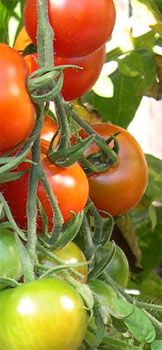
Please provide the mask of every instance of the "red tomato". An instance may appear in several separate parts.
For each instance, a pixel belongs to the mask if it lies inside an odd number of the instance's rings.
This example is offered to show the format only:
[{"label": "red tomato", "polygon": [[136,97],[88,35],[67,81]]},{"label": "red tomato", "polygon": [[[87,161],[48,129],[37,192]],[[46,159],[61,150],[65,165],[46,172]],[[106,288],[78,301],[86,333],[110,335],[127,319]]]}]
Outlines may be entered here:
[{"label": "red tomato", "polygon": [[[50,23],[54,31],[54,48],[57,56],[66,57],[73,57],[82,56],[90,54],[103,46],[108,39],[109,39],[115,24],[115,9],[113,0],[78,0],[74,2],[74,0],[48,0],[48,14]],[[26,0],[24,11],[24,22],[27,32],[34,43],[36,42],[37,22],[37,17],[36,0]]]},{"label": "red tomato", "polygon": [[[114,216],[122,214],[134,207],[139,202],[143,195],[146,188],[148,176],[148,168],[144,154],[141,148],[133,136],[126,130],[116,125],[106,123],[92,124],[93,129],[106,139],[116,132],[120,132],[117,138],[118,138],[120,150],[118,156],[118,163],[101,173],[94,173],[88,176],[90,196],[98,209],[107,211]],[[91,153],[96,152],[98,148],[95,143],[91,144],[86,152],[87,155]],[[88,135],[82,130],[80,134],[84,139]]]},{"label": "red tomato", "polygon": [[30,98],[25,85],[28,74],[28,70],[25,62],[22,56],[14,49],[5,44],[0,43],[0,65],[1,69],[0,76],[0,125],[1,131],[0,138],[0,152],[5,153],[3,152],[8,151],[27,138],[31,132],[35,124],[36,114],[34,106]]},{"label": "red tomato", "polygon": [[[62,248],[58,250],[52,250],[52,251],[58,258],[62,259],[65,264],[69,264],[86,263],[86,258],[80,248],[73,242],[69,242],[67,245]],[[75,267],[74,268],[75,270],[79,272],[83,275],[83,278],[81,279],[77,278],[74,274],[73,277],[79,281],[79,282],[84,283],[86,282],[88,273],[88,269],[87,264],[84,264],[86,265]],[[39,259],[40,263],[46,265],[50,265],[48,266],[53,267],[57,265],[57,261],[55,261],[55,259],[50,258],[44,255],[40,254]],[[68,269],[67,272],[69,271]]]},{"label": "red tomato", "polygon": [[[68,58],[64,58],[55,56],[54,60],[56,66],[63,65],[77,65],[83,69],[75,68],[64,68],[64,79],[63,86],[61,92],[65,100],[68,101],[75,99],[81,96],[91,89],[97,80],[99,76],[105,60],[105,55],[106,53],[105,46],[104,46],[92,54],[86,56],[80,57]],[[25,55],[25,60],[28,67],[30,74],[38,68],[35,58],[37,54],[31,54],[26,56]]]},{"label": "red tomato", "polygon": [[[90,90],[98,78],[105,60],[106,50],[105,45],[95,52],[89,55],[81,57],[65,58],[55,56],[54,62],[56,66],[61,65],[77,65],[83,69],[69,68],[64,69],[64,81],[62,89],[62,94],[64,99],[68,101],[79,97],[86,93],[89,89]],[[31,41],[24,27],[23,27],[17,37],[14,47],[18,50],[23,50]],[[37,54],[31,54],[24,57],[30,73],[34,72],[38,67],[35,59],[37,56]]]},{"label": "red tomato", "polygon": [[[42,141],[41,160],[43,167],[52,190],[56,197],[61,211],[65,221],[68,221],[72,216],[72,211],[78,213],[83,209],[87,202],[89,191],[88,181],[84,172],[78,163],[75,164],[66,168],[60,167],[52,164],[47,155],[47,151],[49,146],[49,142]],[[18,225],[22,228],[26,229],[26,205],[28,188],[29,174],[28,172],[16,180],[0,184],[0,189],[3,193],[10,207],[12,213]],[[49,230],[51,230],[53,221],[53,216],[51,206],[46,193],[41,183],[38,183],[37,194],[47,214],[49,221]],[[23,162],[18,166],[16,170],[22,170],[30,167],[30,164]],[[38,231],[41,231],[42,227],[42,221],[40,216],[38,214],[37,223]]]},{"label": "red tomato", "polygon": [[[51,141],[53,136],[57,130],[58,126],[56,122],[51,118],[47,115],[44,118],[44,123],[41,133],[41,139],[49,142]],[[55,143],[56,145],[59,138],[59,136],[57,134],[55,141]]]},{"label": "red tomato", "polygon": [[38,279],[29,283],[23,284],[16,288],[12,288],[1,291],[0,304],[0,323],[1,327],[0,338],[0,347],[4,350],[76,350],[80,345],[86,332],[88,317],[82,298],[74,288],[66,282],[60,279],[48,278],[46,279]]}]

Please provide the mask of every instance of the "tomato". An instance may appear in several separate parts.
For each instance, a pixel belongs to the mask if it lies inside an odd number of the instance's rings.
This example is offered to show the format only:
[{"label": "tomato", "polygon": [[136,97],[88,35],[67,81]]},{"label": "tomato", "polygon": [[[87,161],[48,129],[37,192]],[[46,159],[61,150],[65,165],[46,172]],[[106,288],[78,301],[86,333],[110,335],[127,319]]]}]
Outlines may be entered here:
[{"label": "tomato", "polygon": [[[57,56],[66,57],[78,57],[90,54],[103,46],[110,37],[115,23],[115,14],[116,16],[113,0],[78,0],[74,4],[74,0],[48,0],[48,14],[50,23],[54,31],[54,49]],[[37,17],[36,0],[26,0],[24,11],[24,23],[28,34],[33,42],[36,42],[37,22]]]},{"label": "tomato", "polygon": [[[56,256],[62,259],[65,264],[69,264],[86,263],[86,260],[84,255],[80,248],[73,242],[69,242],[66,246],[58,250],[52,250],[53,254],[54,252]],[[73,277],[77,279],[78,279],[79,282],[85,283],[87,279],[88,272],[87,263],[86,265],[75,267],[73,268],[77,271],[80,272],[83,276],[84,277],[81,279],[77,278],[74,274]],[[40,255],[39,260],[42,263],[40,264],[48,265],[52,267],[56,266],[57,264],[57,262],[51,258],[48,257],[44,255]],[[68,269],[67,272],[69,271]]]},{"label": "tomato", "polygon": [[[41,139],[49,142],[53,139],[52,138],[57,130],[58,126],[56,122],[52,118],[47,115],[44,118],[44,123],[41,133]],[[59,140],[59,136],[56,136],[56,138],[54,142],[54,144],[57,144],[58,138]]]},{"label": "tomato", "polygon": [[[105,60],[106,50],[104,45],[94,53],[81,57],[73,57],[69,58],[59,57],[55,55],[54,61],[56,66],[61,65],[77,65],[83,69],[72,68],[68,68],[64,69],[64,81],[63,86],[61,91],[63,96],[66,101],[72,100],[81,96],[91,89],[94,84],[98,78]],[[23,27],[18,36],[14,47],[18,50],[23,50],[31,41],[24,27]],[[37,54],[31,54],[24,57],[30,73],[34,72],[38,67],[35,59],[37,56]]]},{"label": "tomato", "polygon": [[61,92],[65,100],[68,101],[75,99],[81,96],[91,89],[94,84],[98,78],[105,60],[105,53],[106,55],[105,45],[98,50],[92,54],[81,57],[65,58],[55,56],[55,66],[67,64],[76,65],[83,69],[71,68],[64,68],[64,81],[63,86]]},{"label": "tomato", "polygon": [[[21,278],[22,274],[22,267],[20,257],[18,251],[18,250],[13,232],[8,229],[2,228],[0,228],[0,276],[3,277],[7,277],[12,278],[18,280]],[[7,285],[5,284],[0,284],[0,289],[3,289]]]},{"label": "tomato", "polygon": [[[116,125],[106,123],[92,124],[93,129],[106,139],[116,132],[120,132],[121,133],[117,136],[120,148],[118,156],[118,162],[107,170],[100,173],[94,173],[88,176],[90,191],[90,196],[96,207],[100,210],[108,211],[111,215],[116,216],[124,213],[134,207],[139,202],[143,195],[147,185],[148,175],[148,169],[145,156],[140,146],[132,135],[126,130]],[[89,147],[86,152],[87,155],[92,153],[98,151],[98,148],[94,142]],[[79,135],[83,138],[87,137],[87,134],[82,130]]]},{"label": "tomato", "polygon": [[42,279],[27,283],[13,289],[8,289],[0,292],[0,325],[1,323],[0,341],[1,349],[6,350],[72,350],[76,350],[82,341],[84,337],[87,325],[87,314],[82,299],[76,290],[66,282],[62,280],[49,278],[50,279]]},{"label": "tomato", "polygon": [[24,140],[28,137],[34,127],[36,118],[36,114],[34,106],[30,98],[26,89],[26,81],[28,74],[28,70],[25,62],[22,56],[14,49],[5,44],[0,43],[0,65],[1,69],[0,78],[0,125],[1,129],[0,144],[0,152],[3,153],[11,149]]},{"label": "tomato", "polygon": [[[127,284],[128,284],[129,272],[129,266],[127,258],[125,254],[121,248],[117,245],[116,246],[116,251],[113,259],[110,263],[106,268],[106,270],[115,282],[120,286],[124,288],[126,288]],[[104,251],[108,251],[110,248],[112,244],[111,242],[108,242],[103,248]]]},{"label": "tomato", "polygon": [[[75,164],[66,168],[57,166],[50,161],[47,154],[49,143],[42,140],[41,151],[41,162],[51,188],[57,199],[59,207],[62,213],[64,220],[67,221],[72,217],[72,211],[78,213],[83,209],[87,202],[89,191],[88,181],[84,172],[78,163]],[[0,184],[0,189],[3,193],[6,200],[17,223],[20,227],[25,229],[27,224],[26,215],[26,206],[28,187],[29,171],[19,178],[19,179]],[[51,230],[53,223],[53,216],[51,206],[47,195],[41,183],[38,183],[37,194],[47,214],[49,221],[49,230]],[[30,163],[23,162],[18,166],[16,170],[21,170],[30,168]],[[42,221],[40,215],[37,216],[37,223],[38,231],[41,231],[42,227]]]},{"label": "tomato", "polygon": [[[91,89],[95,83],[99,76],[103,65],[104,64],[106,51],[105,50],[105,45],[98,50],[90,55],[84,56],[83,57],[65,58],[55,56],[54,60],[56,66],[63,65],[77,65],[83,69],[75,68],[64,68],[64,79],[63,86],[61,92],[65,100],[68,101],[75,99],[81,96]],[[35,59],[37,55],[35,54],[32,54],[25,56],[25,60],[28,67],[30,74],[38,68]]]}]

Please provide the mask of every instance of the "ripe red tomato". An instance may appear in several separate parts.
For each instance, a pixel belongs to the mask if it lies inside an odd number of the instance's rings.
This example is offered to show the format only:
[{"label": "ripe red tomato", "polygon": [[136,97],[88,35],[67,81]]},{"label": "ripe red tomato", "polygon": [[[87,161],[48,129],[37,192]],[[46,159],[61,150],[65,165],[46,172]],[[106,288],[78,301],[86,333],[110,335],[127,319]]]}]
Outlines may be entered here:
[{"label": "ripe red tomato", "polygon": [[[77,65],[83,69],[75,68],[64,68],[64,79],[63,86],[61,92],[65,100],[68,101],[75,99],[81,96],[91,89],[97,80],[100,74],[103,65],[105,60],[105,53],[106,55],[105,45],[95,52],[89,55],[81,57],[68,58],[60,57],[55,56],[54,60],[56,66],[63,65]],[[25,55],[25,60],[28,67],[30,74],[38,68],[35,58],[37,54],[31,54],[26,56]]]},{"label": "ripe red tomato", "polygon": [[[12,278],[18,280],[21,278],[22,274],[22,267],[20,257],[19,255],[17,246],[13,232],[8,229],[2,228],[0,228],[0,276]],[[0,283],[0,289],[6,288],[6,284],[4,284]]]},{"label": "ripe red tomato", "polygon": [[[51,141],[53,136],[57,130],[58,126],[56,122],[52,118],[47,115],[44,118],[44,123],[41,133],[41,139],[49,142]],[[59,137],[58,135],[57,135],[54,143],[57,144]]]},{"label": "ripe red tomato", "polygon": [[[86,258],[80,248],[73,242],[69,242],[66,246],[58,250],[52,250],[53,253],[55,253],[55,255],[61,259],[62,259],[65,264],[69,264],[86,263]],[[86,282],[88,273],[88,269],[87,264],[84,264],[86,265],[75,267],[74,268],[75,270],[79,272],[83,275],[83,278],[81,279],[77,278],[74,274],[73,277],[79,281],[79,282],[84,283]],[[39,257],[39,262],[40,260],[41,264],[48,265],[52,267],[53,267],[57,265],[57,262],[53,259],[41,254]],[[67,272],[69,271],[68,269]]]},{"label": "ripe red tomato", "polygon": [[[64,69],[64,81],[63,86],[61,92],[64,98],[64,99],[68,101],[79,97],[86,93],[89,89],[90,90],[98,78],[105,60],[106,50],[104,45],[94,53],[81,57],[73,57],[69,58],[59,57],[55,55],[54,61],[56,66],[61,65],[77,65],[83,69],[72,68],[68,68]],[[17,50],[23,50],[31,41],[24,27],[23,27],[19,34],[18,33],[17,39],[14,46]],[[31,54],[24,57],[30,73],[34,72],[38,67],[35,59],[37,56],[37,54]]]},{"label": "ripe red tomato", "polygon": [[[146,188],[148,176],[148,169],[145,156],[140,146],[132,135],[126,130],[116,125],[106,123],[92,124],[93,129],[106,139],[116,132],[120,132],[118,138],[120,150],[118,156],[118,163],[101,173],[94,173],[89,176],[88,177],[90,193],[90,197],[95,204],[98,210],[102,210],[107,211],[114,216],[122,214],[134,207],[139,202],[143,195]],[[85,153],[88,154],[98,151],[98,147],[93,142]],[[80,134],[82,138],[87,137],[87,133],[82,130]]]},{"label": "ripe red tomato", "polygon": [[[76,0],[78,1],[68,0],[61,1],[53,0],[48,0],[48,14],[50,23],[55,32],[54,41],[54,48],[57,56],[66,57],[73,57],[82,56],[90,54],[103,46],[110,36],[114,27],[115,21],[115,9],[113,0]],[[37,18],[36,0],[26,0],[24,11],[24,22],[27,32],[32,40],[32,41],[36,43]]]},{"label": "ripe red tomato", "polygon": [[81,57],[67,58],[55,57],[55,66],[66,64],[78,65],[84,69],[68,68],[64,69],[64,81],[63,86],[61,92],[65,100],[68,101],[75,99],[81,96],[91,89],[95,83],[99,76],[103,65],[105,60],[105,55],[106,53],[105,46],[100,48],[100,49],[89,55]]},{"label": "ripe red tomato", "polygon": [[19,143],[28,137],[34,127],[36,118],[36,114],[34,106],[30,98],[26,89],[26,79],[28,75],[28,70],[25,62],[22,56],[14,49],[5,44],[0,43],[0,65],[1,69],[0,78],[0,126],[1,130],[0,145],[0,152],[3,153],[13,148]]},{"label": "ripe red tomato", "polygon": [[72,350],[76,350],[82,342],[86,331],[88,316],[81,297],[75,289],[63,280],[50,278],[37,280],[24,284],[18,287],[1,291],[0,296],[0,323],[1,325],[0,340],[1,349],[6,350]]},{"label": "ripe red tomato", "polygon": [[[72,211],[78,213],[83,209],[87,202],[89,191],[89,187],[87,178],[84,172],[78,163],[75,164],[66,168],[60,167],[53,164],[49,159],[47,154],[49,143],[42,140],[41,151],[41,162],[52,190],[56,197],[61,211],[65,221],[68,221],[72,216]],[[26,229],[26,205],[28,188],[29,172],[28,172],[16,180],[0,184],[0,189],[3,193],[10,207],[12,213],[18,225],[22,228]],[[51,206],[47,195],[41,183],[38,183],[37,194],[47,214],[49,221],[49,230],[51,230],[53,221],[53,216]],[[16,170],[20,170],[30,168],[30,164],[23,162],[18,166]],[[38,214],[37,223],[38,231],[41,231],[42,227],[42,221],[40,216]]]}]

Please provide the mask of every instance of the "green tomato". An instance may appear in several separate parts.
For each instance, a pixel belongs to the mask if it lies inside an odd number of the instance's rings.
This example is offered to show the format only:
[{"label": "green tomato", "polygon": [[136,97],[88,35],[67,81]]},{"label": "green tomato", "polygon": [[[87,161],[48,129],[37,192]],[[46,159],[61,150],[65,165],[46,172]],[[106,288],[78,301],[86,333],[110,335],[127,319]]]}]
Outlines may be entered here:
[{"label": "green tomato", "polygon": [[[3,277],[7,277],[12,278],[18,280],[21,278],[22,274],[22,267],[18,250],[13,232],[8,229],[2,228],[0,228],[0,276]],[[1,283],[0,285],[0,289],[2,289],[7,286],[6,285]]]},{"label": "green tomato", "polygon": [[[82,277],[84,278],[80,279],[73,275],[73,276],[76,280],[77,278],[79,282],[84,283],[86,282],[88,273],[88,269],[85,256],[84,255],[80,248],[73,242],[69,242],[66,246],[58,250],[52,250],[51,252],[61,259],[62,259],[65,264],[70,264],[85,263],[85,265],[81,266],[75,267],[75,270],[79,272],[84,276]],[[39,257],[39,260],[41,264],[48,265],[51,267],[52,267],[56,266],[57,262],[53,259],[41,254]]]},{"label": "green tomato", "polygon": [[0,348],[4,350],[76,350],[80,345],[84,337],[86,331],[88,318],[82,299],[76,290],[65,281],[58,279],[48,278],[46,279],[41,279],[30,282],[13,289],[6,289],[0,292]]},{"label": "green tomato", "polygon": [[[106,270],[112,278],[117,284],[123,288],[126,288],[128,282],[129,274],[129,267],[127,258],[125,254],[120,247],[116,245],[116,251],[113,259],[110,264],[106,267]],[[113,243],[109,242],[104,246],[104,250],[109,250],[112,244]]]}]

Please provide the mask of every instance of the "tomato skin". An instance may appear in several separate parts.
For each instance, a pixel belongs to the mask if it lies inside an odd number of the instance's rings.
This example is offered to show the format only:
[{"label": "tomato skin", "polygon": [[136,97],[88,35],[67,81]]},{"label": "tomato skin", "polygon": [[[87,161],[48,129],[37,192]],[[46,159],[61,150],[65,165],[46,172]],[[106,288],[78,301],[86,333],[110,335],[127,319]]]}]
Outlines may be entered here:
[{"label": "tomato skin", "polygon": [[[117,136],[120,148],[118,156],[118,162],[107,170],[100,173],[94,173],[88,176],[90,191],[90,196],[96,207],[100,210],[108,211],[111,215],[116,216],[124,213],[131,209],[139,202],[143,195],[147,185],[148,175],[148,169],[145,156],[140,146],[132,135],[127,130],[115,125],[107,123],[92,124],[93,129],[106,139],[112,134],[119,132],[121,133]],[[98,147],[93,142],[85,153],[88,154],[98,151]],[[83,138],[87,137],[87,134],[82,130],[79,135]]]},{"label": "tomato skin", "polygon": [[76,290],[65,281],[58,279],[47,278],[49,279],[42,279],[27,283],[13,289],[9,289],[1,291],[0,300],[0,315],[1,323],[0,342],[2,350],[63,350],[76,350],[82,341],[84,337],[87,325],[87,314],[82,299]]},{"label": "tomato skin", "polygon": [[[117,245],[116,246],[116,251],[113,259],[110,263],[106,268],[106,271],[117,284],[123,288],[127,288],[126,287],[128,283],[129,273],[129,266],[127,258],[125,254],[121,248]],[[103,250],[107,251],[111,248],[112,242],[108,242],[103,248]]]},{"label": "tomato skin", "polygon": [[[18,280],[21,278],[22,274],[22,267],[20,257],[18,251],[18,250],[13,232],[8,229],[2,228],[0,228],[0,276],[12,278]],[[6,285],[4,284],[0,284],[0,289],[2,289],[6,287]]]},{"label": "tomato skin", "polygon": [[[42,140],[41,147],[41,162],[52,190],[57,199],[59,207],[62,213],[64,220],[67,221],[72,217],[72,211],[78,213],[83,209],[87,202],[89,191],[89,187],[87,178],[84,172],[78,163],[76,163],[66,168],[57,166],[50,161],[47,154],[49,143]],[[26,215],[26,206],[29,177],[29,171],[17,180],[12,181],[0,184],[0,189],[3,193],[10,207],[12,213],[17,223],[21,228],[26,229],[27,224]],[[53,225],[53,216],[51,206],[46,193],[41,183],[39,181],[37,189],[37,194],[47,214],[49,221],[49,230],[51,230]],[[23,162],[18,166],[16,170],[22,170],[30,167],[30,164]],[[37,226],[39,232],[42,228],[42,221],[39,215],[37,217]]]},{"label": "tomato skin", "polygon": [[67,64],[76,65],[83,69],[71,68],[64,68],[64,81],[63,86],[61,92],[65,100],[68,101],[75,99],[81,96],[91,89],[97,80],[100,74],[103,65],[105,60],[106,50],[105,45],[95,52],[89,55],[80,57],[64,58],[55,56],[55,66]]},{"label": "tomato skin", "polygon": [[26,81],[28,74],[28,70],[25,62],[22,56],[14,49],[5,44],[0,43],[0,65],[1,69],[0,78],[0,124],[1,128],[0,141],[0,152],[3,153],[13,148],[19,143],[27,138],[31,132],[34,127],[36,119],[36,114],[34,106],[32,102],[26,89]]},{"label": "tomato skin", "polygon": [[[63,0],[58,2],[57,0],[48,0],[48,14],[50,23],[55,32],[54,45],[54,49],[57,56],[66,57],[77,57],[90,54],[104,45],[109,38],[114,27],[116,14],[114,4],[112,0],[89,0],[77,0],[74,7],[74,0]],[[36,42],[37,20],[36,0],[26,0],[24,11],[24,23],[28,34],[33,42]]]},{"label": "tomato skin", "polygon": [[[53,136],[57,130],[58,126],[58,124],[53,120],[55,119],[50,118],[47,114],[44,118],[44,122],[43,127],[41,133],[41,140],[45,140],[45,141],[49,142],[51,141]],[[59,134],[55,139],[54,144],[57,144],[59,138]]]},{"label": "tomato skin", "polygon": [[[69,242],[66,246],[58,250],[52,250],[51,253],[52,251],[55,255],[63,260],[65,264],[69,264],[86,263],[86,259],[83,253],[79,247],[73,242]],[[81,279],[77,278],[74,274],[73,277],[79,281],[79,282],[84,283],[86,282],[88,273],[88,269],[87,264],[86,265],[75,267],[73,268],[77,271],[80,272],[83,276],[84,277]],[[43,255],[40,255],[39,260],[41,264],[48,265],[52,267],[56,266],[58,264],[53,259]]]}]

